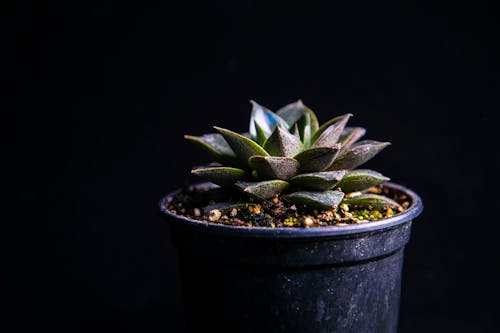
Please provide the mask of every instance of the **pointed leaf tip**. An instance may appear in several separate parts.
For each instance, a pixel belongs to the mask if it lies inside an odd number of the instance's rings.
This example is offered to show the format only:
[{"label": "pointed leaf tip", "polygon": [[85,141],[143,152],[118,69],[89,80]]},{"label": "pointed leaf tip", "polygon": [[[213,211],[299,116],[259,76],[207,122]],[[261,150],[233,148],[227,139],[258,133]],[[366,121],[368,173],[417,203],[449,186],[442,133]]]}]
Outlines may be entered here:
[{"label": "pointed leaf tip", "polygon": [[334,118],[322,125],[314,134],[312,138],[311,142],[314,142],[314,147],[322,147],[326,146],[330,147],[337,143],[350,117],[353,115],[349,113]]},{"label": "pointed leaf tip", "polygon": [[345,127],[343,132],[340,138],[339,137],[339,141],[341,144],[341,153],[346,150],[353,144],[366,134],[366,129],[361,127]]},{"label": "pointed leaf tip", "polygon": [[263,146],[264,144],[267,140],[267,136],[260,126],[255,120],[254,123],[254,124],[256,132],[255,140],[259,145]]},{"label": "pointed leaf tip", "polygon": [[221,134],[217,133],[212,133],[208,134],[205,134],[201,136],[184,135],[185,139],[192,142],[196,144],[211,154],[216,160],[220,162],[225,163],[235,164],[235,154],[231,148]]},{"label": "pointed leaf tip", "polygon": [[299,153],[302,149],[302,143],[299,138],[280,127],[276,127],[276,128],[272,134],[267,140],[263,148],[272,156],[277,156],[292,157]]},{"label": "pointed leaf tip", "polygon": [[287,123],[290,129],[305,113],[307,108],[300,99],[295,102],[287,105],[279,109],[276,113],[278,115],[287,122]]}]

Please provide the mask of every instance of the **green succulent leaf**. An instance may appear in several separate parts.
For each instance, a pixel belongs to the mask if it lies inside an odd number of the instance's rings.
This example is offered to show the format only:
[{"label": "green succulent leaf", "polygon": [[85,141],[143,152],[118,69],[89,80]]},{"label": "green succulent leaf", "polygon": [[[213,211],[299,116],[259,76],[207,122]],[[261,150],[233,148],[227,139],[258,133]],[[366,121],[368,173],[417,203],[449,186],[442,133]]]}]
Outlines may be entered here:
[{"label": "green succulent leaf", "polygon": [[299,153],[302,149],[302,143],[299,138],[285,130],[280,127],[276,127],[276,128],[272,134],[267,140],[264,146],[264,148],[270,155],[275,156],[279,156],[292,157]]},{"label": "green succulent leaf", "polygon": [[223,163],[226,162],[234,163],[236,156],[234,152],[228,144],[222,135],[218,133],[213,133],[200,136],[185,135],[184,138],[198,145],[208,152],[218,161]]},{"label": "green succulent leaf", "polygon": [[289,185],[286,181],[280,180],[268,180],[270,181],[252,182],[238,182],[234,185],[248,195],[261,199],[267,199],[271,198],[280,193],[284,191]]},{"label": "green succulent leaf", "polygon": [[265,135],[267,137],[272,133],[277,126],[281,126],[287,129],[289,126],[286,121],[279,116],[275,113],[266,108],[251,100],[252,108],[252,112],[250,122],[250,135],[253,140],[257,140],[257,130],[255,124],[257,124]]},{"label": "green succulent leaf", "polygon": [[311,148],[303,151],[294,157],[300,164],[300,169],[301,173],[316,172],[324,171],[330,166],[337,156],[339,152],[340,145],[336,145],[333,147],[323,147]]},{"label": "green succulent leaf", "polygon": [[295,102],[287,105],[279,109],[276,113],[278,115],[283,119],[285,120],[289,127],[290,129],[294,124],[298,123],[297,122],[306,112],[307,107],[303,104],[301,100],[299,100]]},{"label": "green succulent leaf", "polygon": [[305,114],[303,118],[298,122],[299,135],[305,147],[309,147],[312,134],[311,125],[311,119],[309,114]]},{"label": "green succulent leaf", "polygon": [[380,142],[372,140],[363,140],[353,145],[338,157],[331,165],[328,170],[344,170],[353,169],[366,162],[372,158],[376,155],[391,143],[387,142]]},{"label": "green succulent leaf", "polygon": [[311,190],[319,190],[321,191],[333,189],[342,179],[347,171],[341,170],[339,171],[320,172],[314,173],[307,173],[298,175],[290,179],[290,183],[295,186]]},{"label": "green succulent leaf", "polygon": [[263,146],[267,139],[267,137],[265,133],[257,122],[254,122],[255,127],[256,131],[256,135],[255,140],[260,146]]},{"label": "green succulent leaf", "polygon": [[306,108],[304,116],[298,121],[298,125],[299,133],[301,139],[305,147],[310,147],[312,141],[311,140],[313,135],[317,130],[319,126],[317,118],[313,111],[308,108]]},{"label": "green succulent leaf", "polygon": [[299,167],[299,162],[293,158],[285,157],[272,157],[258,156],[254,156],[249,159],[249,163],[252,169],[256,170],[259,177],[269,179],[277,179],[286,180],[291,178],[297,175]]},{"label": "green succulent leaf", "polygon": [[339,137],[339,141],[341,144],[341,152],[345,151],[348,148],[362,137],[365,135],[366,131],[367,130],[361,127],[346,127],[343,132],[340,138]]},{"label": "green succulent leaf", "polygon": [[[337,143],[342,133],[347,122],[352,115],[353,114],[345,114],[347,115],[340,116],[337,121],[333,122],[330,126],[323,130],[321,128],[313,135],[312,142],[314,142],[314,147],[331,147]],[[321,129],[322,131],[320,134]]]},{"label": "green succulent leaf", "polygon": [[343,202],[352,208],[361,208],[378,209],[395,208],[399,208],[401,207],[398,203],[387,197],[381,195],[371,194],[363,194],[349,198],[344,199]]},{"label": "green succulent leaf", "polygon": [[220,132],[231,148],[236,154],[236,156],[244,166],[248,166],[248,159],[252,156],[257,155],[266,156],[270,155],[259,145],[254,141],[242,135],[232,131],[218,127],[213,127]]},{"label": "green succulent leaf", "polygon": [[377,185],[381,184],[390,180],[389,178],[384,176],[380,173],[372,170],[366,169],[359,169],[350,171],[346,174],[338,185],[342,190],[343,192],[347,193],[361,191],[365,190]]},{"label": "green succulent leaf", "polygon": [[237,168],[227,167],[210,167],[206,168],[198,168],[191,171],[192,173],[201,177],[215,184],[222,186],[229,186],[233,185],[236,181],[245,179],[247,177],[247,173],[243,170]]},{"label": "green succulent leaf", "polygon": [[289,201],[296,204],[303,204],[307,206],[312,208],[325,209],[330,209],[340,204],[344,196],[344,193],[339,191],[299,191],[286,195],[285,198]]}]

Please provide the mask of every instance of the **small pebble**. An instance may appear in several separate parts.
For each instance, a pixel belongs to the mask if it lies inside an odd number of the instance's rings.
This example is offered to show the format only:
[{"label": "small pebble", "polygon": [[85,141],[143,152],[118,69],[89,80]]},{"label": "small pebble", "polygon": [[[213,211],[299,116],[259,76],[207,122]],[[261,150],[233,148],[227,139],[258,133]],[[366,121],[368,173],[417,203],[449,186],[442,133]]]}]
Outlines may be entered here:
[{"label": "small pebble", "polygon": [[233,208],[230,213],[231,218],[232,217],[235,217],[238,213],[237,209],[235,208]]},{"label": "small pebble", "polygon": [[314,223],[313,219],[309,217],[305,217],[302,219],[302,223],[305,228],[311,227]]},{"label": "small pebble", "polygon": [[256,205],[250,208],[250,210],[251,213],[257,214],[261,212],[260,207],[261,206]]},{"label": "small pebble", "polygon": [[219,220],[222,215],[221,211],[217,209],[211,210],[208,217],[209,221],[210,221],[214,222]]},{"label": "small pebble", "polygon": [[201,210],[198,208],[194,208],[194,216],[196,217],[200,217],[201,215]]}]

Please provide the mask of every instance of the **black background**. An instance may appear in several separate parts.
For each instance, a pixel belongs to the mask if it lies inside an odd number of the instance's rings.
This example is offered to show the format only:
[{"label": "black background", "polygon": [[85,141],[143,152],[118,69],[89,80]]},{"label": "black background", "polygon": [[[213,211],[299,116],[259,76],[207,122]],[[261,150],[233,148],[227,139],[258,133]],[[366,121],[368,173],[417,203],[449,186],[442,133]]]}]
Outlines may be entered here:
[{"label": "black background", "polygon": [[70,320],[72,325],[120,325],[138,323],[176,333],[182,329],[182,307],[175,253],[159,217],[157,203],[162,195],[182,185],[192,165],[206,161],[206,155],[183,139],[182,134],[210,133],[212,124],[244,132],[252,99],[273,109],[301,98],[324,121],[345,111],[355,114],[348,124],[366,126],[367,138],[393,142],[392,146],[366,165],[419,192],[426,208],[414,225],[412,239],[406,249],[400,323],[401,332],[486,332],[495,331],[496,277],[494,273],[498,262],[498,195],[493,192],[499,168],[497,139],[498,85],[498,3],[485,1],[382,4],[378,2],[273,3],[245,0],[225,1],[154,3],[125,1],[12,3],[8,8],[14,45],[16,81],[14,146],[16,173],[16,248],[9,256],[15,268],[6,270],[13,319],[20,324],[35,320],[50,325]]}]

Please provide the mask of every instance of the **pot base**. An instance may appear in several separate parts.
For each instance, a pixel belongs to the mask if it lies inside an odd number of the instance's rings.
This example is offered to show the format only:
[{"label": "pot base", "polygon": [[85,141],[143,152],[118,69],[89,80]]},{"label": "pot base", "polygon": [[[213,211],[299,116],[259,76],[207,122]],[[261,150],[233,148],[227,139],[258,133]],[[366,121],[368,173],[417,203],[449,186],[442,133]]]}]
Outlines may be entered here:
[{"label": "pot base", "polygon": [[181,257],[180,261],[183,281],[183,288],[186,299],[186,314],[189,332],[215,331],[222,332],[353,332],[397,332],[401,274],[403,259],[403,251],[399,250],[387,256],[353,264],[341,264],[321,266],[281,268],[219,264],[196,260],[192,257]]}]

